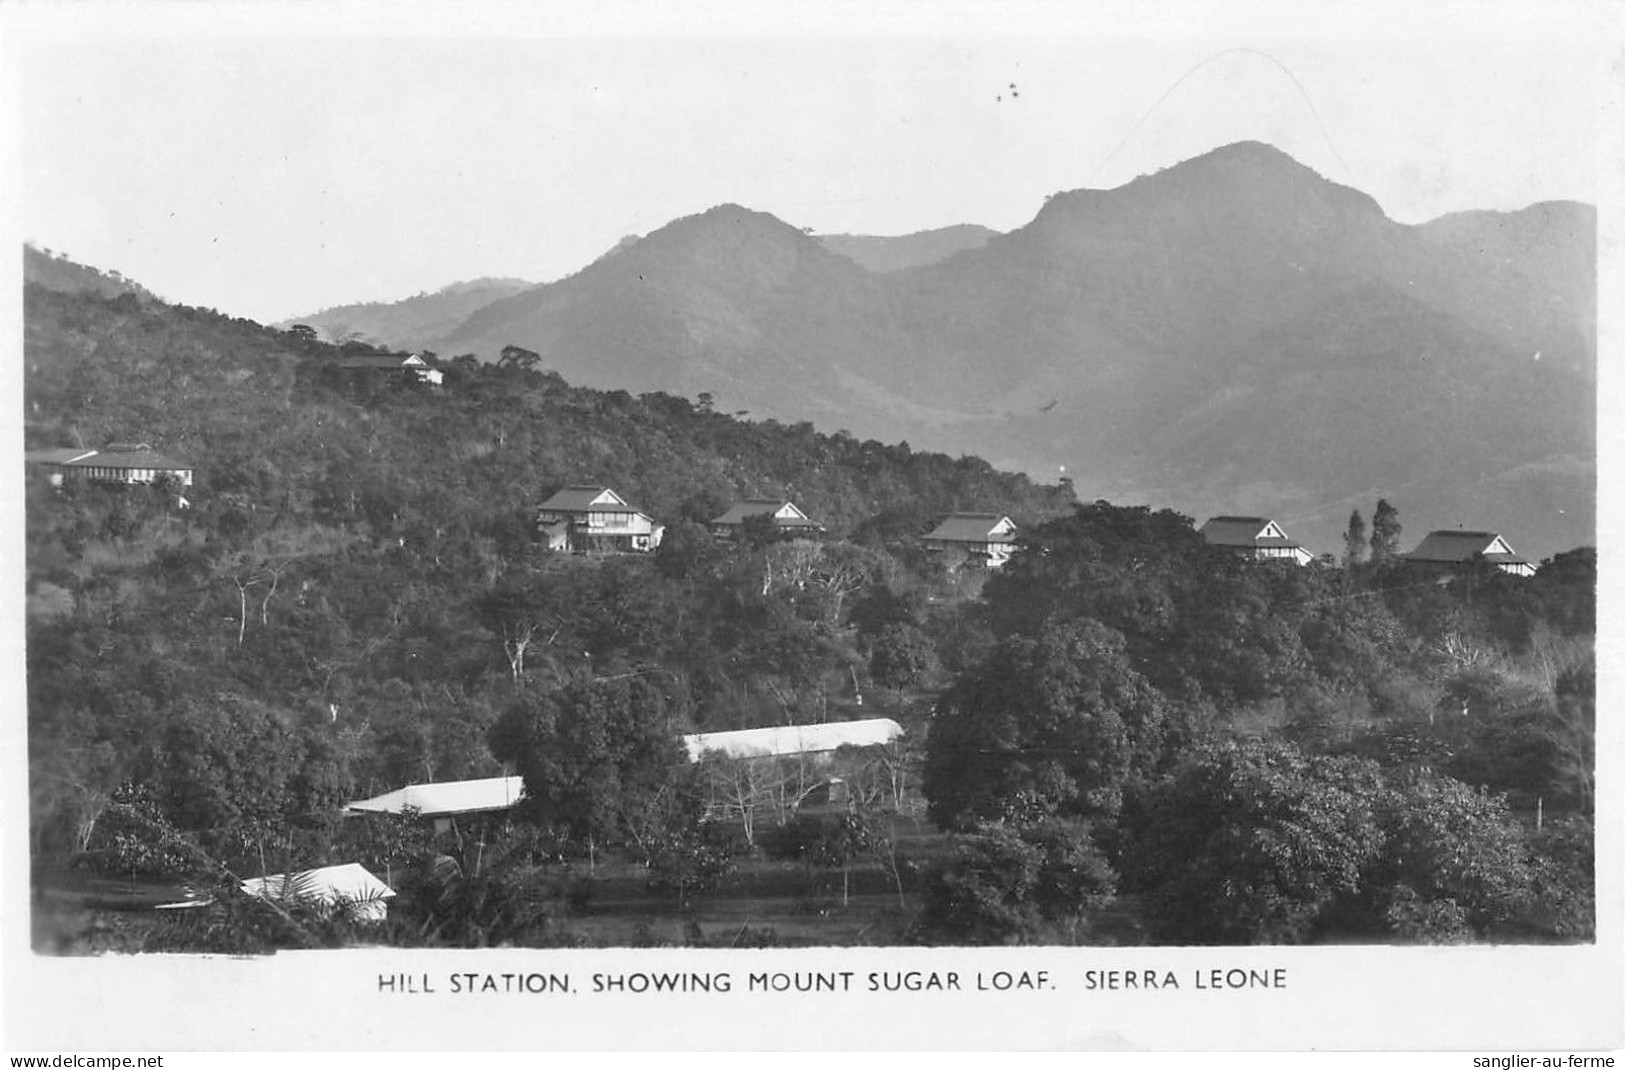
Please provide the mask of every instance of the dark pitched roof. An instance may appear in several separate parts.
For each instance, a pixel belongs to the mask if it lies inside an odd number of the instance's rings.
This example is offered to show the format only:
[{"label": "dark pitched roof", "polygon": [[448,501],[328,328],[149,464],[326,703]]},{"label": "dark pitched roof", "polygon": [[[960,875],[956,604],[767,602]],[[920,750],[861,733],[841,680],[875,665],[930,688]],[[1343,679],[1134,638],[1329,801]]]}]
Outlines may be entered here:
[{"label": "dark pitched roof", "polygon": [[82,447],[72,448],[50,448],[26,451],[24,455],[25,462],[61,465],[95,454],[97,451],[86,449]]},{"label": "dark pitched roof", "polygon": [[111,447],[103,451],[92,451],[68,463],[68,467],[88,467],[182,471],[191,471],[193,466],[187,463],[180,462],[153,451],[144,445],[140,448],[128,449],[116,449]]},{"label": "dark pitched roof", "polygon": [[1480,557],[1494,563],[1523,564],[1528,560],[1518,555],[1497,533],[1485,531],[1447,530],[1432,531],[1406,558],[1417,562],[1461,563]]},{"label": "dark pitched roof", "polygon": [[406,363],[410,358],[410,354],[384,354],[363,353],[359,354],[345,354],[330,358],[326,361],[330,366],[351,369],[407,370],[410,366]]},{"label": "dark pitched roof", "polygon": [[[749,517],[764,515],[773,516],[778,527],[785,528],[815,528],[819,526],[788,499],[748,499],[732,506],[723,514],[710,522],[719,525],[733,526],[741,524]],[[781,518],[774,515],[788,505],[799,515]]]},{"label": "dark pitched roof", "polygon": [[[1300,548],[1300,544],[1283,533],[1278,536],[1266,536],[1262,534],[1275,522],[1266,517],[1221,516],[1212,518],[1202,525],[1199,532],[1207,542],[1213,545],[1230,547],[1291,548]],[[1277,524],[1275,530],[1281,530]]]},{"label": "dark pitched roof", "polygon": [[[640,513],[640,510],[627,504],[612,489],[602,486],[572,485],[560,489],[538,507],[539,511],[574,512],[613,512]],[[612,495],[617,502],[593,504],[594,499],[606,493]]]},{"label": "dark pitched roof", "polygon": [[1002,514],[985,512],[962,512],[949,515],[932,531],[926,535],[926,539],[954,542],[1015,542],[1014,532],[993,534],[992,529],[1002,523],[1008,521],[1008,517]]}]

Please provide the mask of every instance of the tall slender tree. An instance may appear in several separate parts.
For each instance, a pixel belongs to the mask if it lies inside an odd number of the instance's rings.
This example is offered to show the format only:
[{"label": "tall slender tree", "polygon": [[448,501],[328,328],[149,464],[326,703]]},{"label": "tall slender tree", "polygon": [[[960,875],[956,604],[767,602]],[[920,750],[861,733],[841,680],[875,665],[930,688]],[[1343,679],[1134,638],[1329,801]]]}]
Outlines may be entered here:
[{"label": "tall slender tree", "polygon": [[1372,518],[1370,539],[1371,559],[1373,563],[1380,563],[1397,555],[1402,527],[1398,519],[1397,509],[1384,499],[1379,499]]},{"label": "tall slender tree", "polygon": [[1367,533],[1365,521],[1358,509],[1351,512],[1344,538],[1345,546],[1343,561],[1344,567],[1354,567],[1364,560],[1367,549]]}]

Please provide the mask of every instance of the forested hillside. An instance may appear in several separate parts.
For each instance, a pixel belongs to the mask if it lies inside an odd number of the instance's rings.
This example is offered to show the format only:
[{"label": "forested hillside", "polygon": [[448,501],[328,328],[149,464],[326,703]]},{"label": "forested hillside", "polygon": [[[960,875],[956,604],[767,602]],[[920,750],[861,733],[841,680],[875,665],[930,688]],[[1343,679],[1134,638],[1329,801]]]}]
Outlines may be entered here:
[{"label": "forested hillside", "polygon": [[[198,470],[194,487],[53,485],[39,467],[27,479],[30,819],[39,947],[246,950],[365,941],[468,946],[586,943],[1213,943],[1592,939],[1594,550],[1553,556],[1528,580],[1479,569],[1421,575],[1398,559],[1401,516],[1380,502],[1370,534],[1351,518],[1343,561],[1302,567],[1246,559],[1204,543],[1189,518],[1161,508],[1075,503],[1071,486],[1039,486],[984,463],[711,411],[710,399],[573,388],[531,351],[509,347],[495,364],[454,357],[438,389],[398,372],[362,376],[335,366],[345,349],[199,309],[29,285],[25,297],[25,429],[30,449],[139,441]],[[345,801],[415,782],[499,775],[509,768],[525,778],[521,807],[469,834],[437,838],[411,820],[359,823],[338,818]],[[535,538],[534,508],[562,484],[608,485],[667,526],[655,554],[552,554]],[[816,777],[806,761],[683,759],[680,732],[895,717],[902,744],[844,750]],[[401,891],[382,930],[242,897],[233,878],[351,860],[367,864]],[[45,910],[85,876],[205,888],[213,905],[140,922]],[[969,508],[1010,513],[1023,528],[1022,548],[998,574],[920,548],[919,537],[946,511]],[[754,525],[721,544],[702,525],[739,497],[789,496],[829,530],[822,540],[784,540]],[[809,790],[834,773],[848,796],[814,805]]]},{"label": "forested hillside", "polygon": [[75,262],[66,254],[25,245],[23,252],[24,280],[54,290],[67,293],[87,292],[110,298],[129,293],[143,299],[156,299],[154,295],[139,284],[116,271],[103,271]]},{"label": "forested hillside", "polygon": [[[1070,487],[1039,487],[987,464],[720,414],[682,398],[575,389],[522,353],[499,366],[451,361],[442,389],[387,376],[359,386],[324,367],[338,349],[205,310],[28,287],[26,298],[26,435],[29,448],[139,440],[198,469],[184,509],[174,487],[51,487],[39,471],[28,479],[30,669],[35,848],[50,851],[79,842],[122,783],[158,784],[194,827],[231,828],[251,816],[318,813],[350,797],[420,780],[498,772],[483,735],[517,687],[536,689],[637,664],[670,671],[672,730],[825,718],[868,675],[847,622],[852,600],[920,556],[914,538],[950,509],[976,507],[1036,520],[1070,507]],[[659,556],[600,559],[550,556],[533,541],[534,508],[559,486],[586,481],[611,486],[669,527]],[[743,496],[787,493],[838,537],[803,561],[778,561],[785,548],[754,545],[722,555],[701,525]],[[176,762],[205,762],[191,733],[208,734],[222,767],[179,773]],[[512,658],[518,628],[536,632],[529,660]]]}]

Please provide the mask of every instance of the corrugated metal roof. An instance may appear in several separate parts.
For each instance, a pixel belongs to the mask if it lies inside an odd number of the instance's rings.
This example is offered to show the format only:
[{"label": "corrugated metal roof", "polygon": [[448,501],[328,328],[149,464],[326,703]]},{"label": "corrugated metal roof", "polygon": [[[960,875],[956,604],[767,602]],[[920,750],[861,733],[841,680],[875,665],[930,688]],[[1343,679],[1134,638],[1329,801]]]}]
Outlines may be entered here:
[{"label": "corrugated metal roof", "polygon": [[869,746],[891,742],[903,734],[902,727],[888,717],[853,721],[795,726],[781,726],[685,735],[682,740],[691,760],[698,760],[703,753],[718,752],[732,758],[782,756],[833,751],[844,745]]},{"label": "corrugated metal roof", "polygon": [[142,450],[94,451],[69,463],[65,466],[80,467],[94,467],[124,469],[147,469],[177,471],[191,471],[192,466],[147,449]]},{"label": "corrugated metal roof", "polygon": [[97,452],[80,447],[74,448],[48,448],[29,451],[25,451],[24,458],[26,462],[52,464],[66,464],[79,459],[93,455]]},{"label": "corrugated metal roof", "polygon": [[1501,537],[1496,533],[1484,531],[1438,530],[1427,535],[1414,551],[1405,556],[1410,560],[1422,562],[1461,563],[1479,556],[1490,562],[1514,564],[1528,563],[1526,559],[1512,552],[1488,552]]},{"label": "corrugated metal roof", "polygon": [[[819,526],[793,503],[786,499],[749,499],[733,505],[723,514],[712,520],[713,524],[733,526],[741,524],[749,517],[764,515],[773,516],[778,527],[785,528],[813,528]],[[789,517],[779,517],[775,515],[787,506],[797,514]]]},{"label": "corrugated metal roof", "polygon": [[326,362],[329,366],[351,369],[407,370],[410,366],[406,363],[413,357],[403,354],[348,354],[329,358]]},{"label": "corrugated metal roof", "polygon": [[[357,862],[299,872],[293,875],[294,887],[302,892],[302,898],[330,907],[341,901],[361,905],[364,916],[382,919],[387,908],[382,901],[397,894],[390,887]],[[241,886],[244,893],[265,898],[281,898],[289,881],[288,874],[280,873],[244,881]]]},{"label": "corrugated metal roof", "polygon": [[1269,523],[1267,518],[1253,517],[1221,516],[1212,518],[1202,525],[1199,532],[1207,541],[1216,545],[1235,546],[1253,546],[1254,541]]},{"label": "corrugated metal roof", "polygon": [[[568,486],[559,490],[538,507],[539,511],[574,512],[584,513],[589,511],[638,513],[642,511],[625,503],[624,499],[609,488],[601,486]],[[616,502],[594,504],[594,499],[607,493],[614,497]]]},{"label": "corrugated metal roof", "polygon": [[523,794],[522,777],[512,776],[413,785],[367,799],[350,803],[347,808],[351,812],[398,813],[409,807],[415,808],[425,817],[432,817],[495,811],[509,808],[519,802]]},{"label": "corrugated metal roof", "polygon": [[1274,522],[1268,517],[1259,517],[1222,516],[1211,518],[1198,531],[1208,543],[1219,546],[1296,549],[1301,547],[1298,541],[1286,536],[1264,536],[1260,534]]},{"label": "corrugated metal roof", "polygon": [[993,534],[993,528],[1009,521],[1007,516],[996,513],[965,512],[951,514],[925,537],[931,540],[980,543],[995,542],[1015,542],[1014,532]]}]

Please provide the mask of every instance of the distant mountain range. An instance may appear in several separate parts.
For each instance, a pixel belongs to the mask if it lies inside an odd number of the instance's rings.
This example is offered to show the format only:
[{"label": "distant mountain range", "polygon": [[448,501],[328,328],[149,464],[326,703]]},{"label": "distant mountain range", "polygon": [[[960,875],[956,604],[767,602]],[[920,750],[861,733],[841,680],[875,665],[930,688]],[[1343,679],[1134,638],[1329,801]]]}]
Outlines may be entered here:
[{"label": "distant mountain range", "polygon": [[1392,221],[1369,195],[1329,181],[1268,145],[1240,142],[1112,189],[1053,194],[1031,222],[1005,235],[965,226],[900,238],[810,235],[771,216],[730,204],[668,224],[555,283],[531,286],[505,279],[368,309],[371,320],[342,309],[303,319],[332,336],[346,329],[394,346],[493,358],[509,343],[534,350],[570,381],[600,387],[712,394],[720,408],[982,457],[1048,479],[1068,474],[1081,497],[1166,505],[1202,518],[1215,513],[1272,515],[1315,550],[1333,551],[1349,512],[1385,496],[1399,508],[1409,543],[1434,527],[1493,528],[1533,557],[1595,541],[1595,209],[1561,201],[1508,213],[1462,212],[1413,227]]},{"label": "distant mountain range", "polygon": [[[475,310],[497,300],[540,285],[513,278],[484,278],[451,284],[433,293],[424,293],[391,302],[371,302],[337,306],[272,324],[284,329],[297,323],[313,327],[325,342],[352,339],[400,349],[422,348],[450,332]],[[967,249],[980,248],[999,232],[978,225],[962,224],[895,237],[860,235],[811,235],[817,243],[873,272],[887,272],[932,263]],[[640,242],[640,235],[626,235],[598,259],[603,261]]]},{"label": "distant mountain range", "polygon": [[341,342],[353,339],[400,348],[417,348],[415,340],[438,337],[453,330],[475,311],[495,301],[532,287],[535,283],[513,278],[481,278],[452,284],[432,293],[425,293],[394,302],[372,302],[337,306],[275,325],[285,327],[300,323],[313,327],[323,341]]}]

